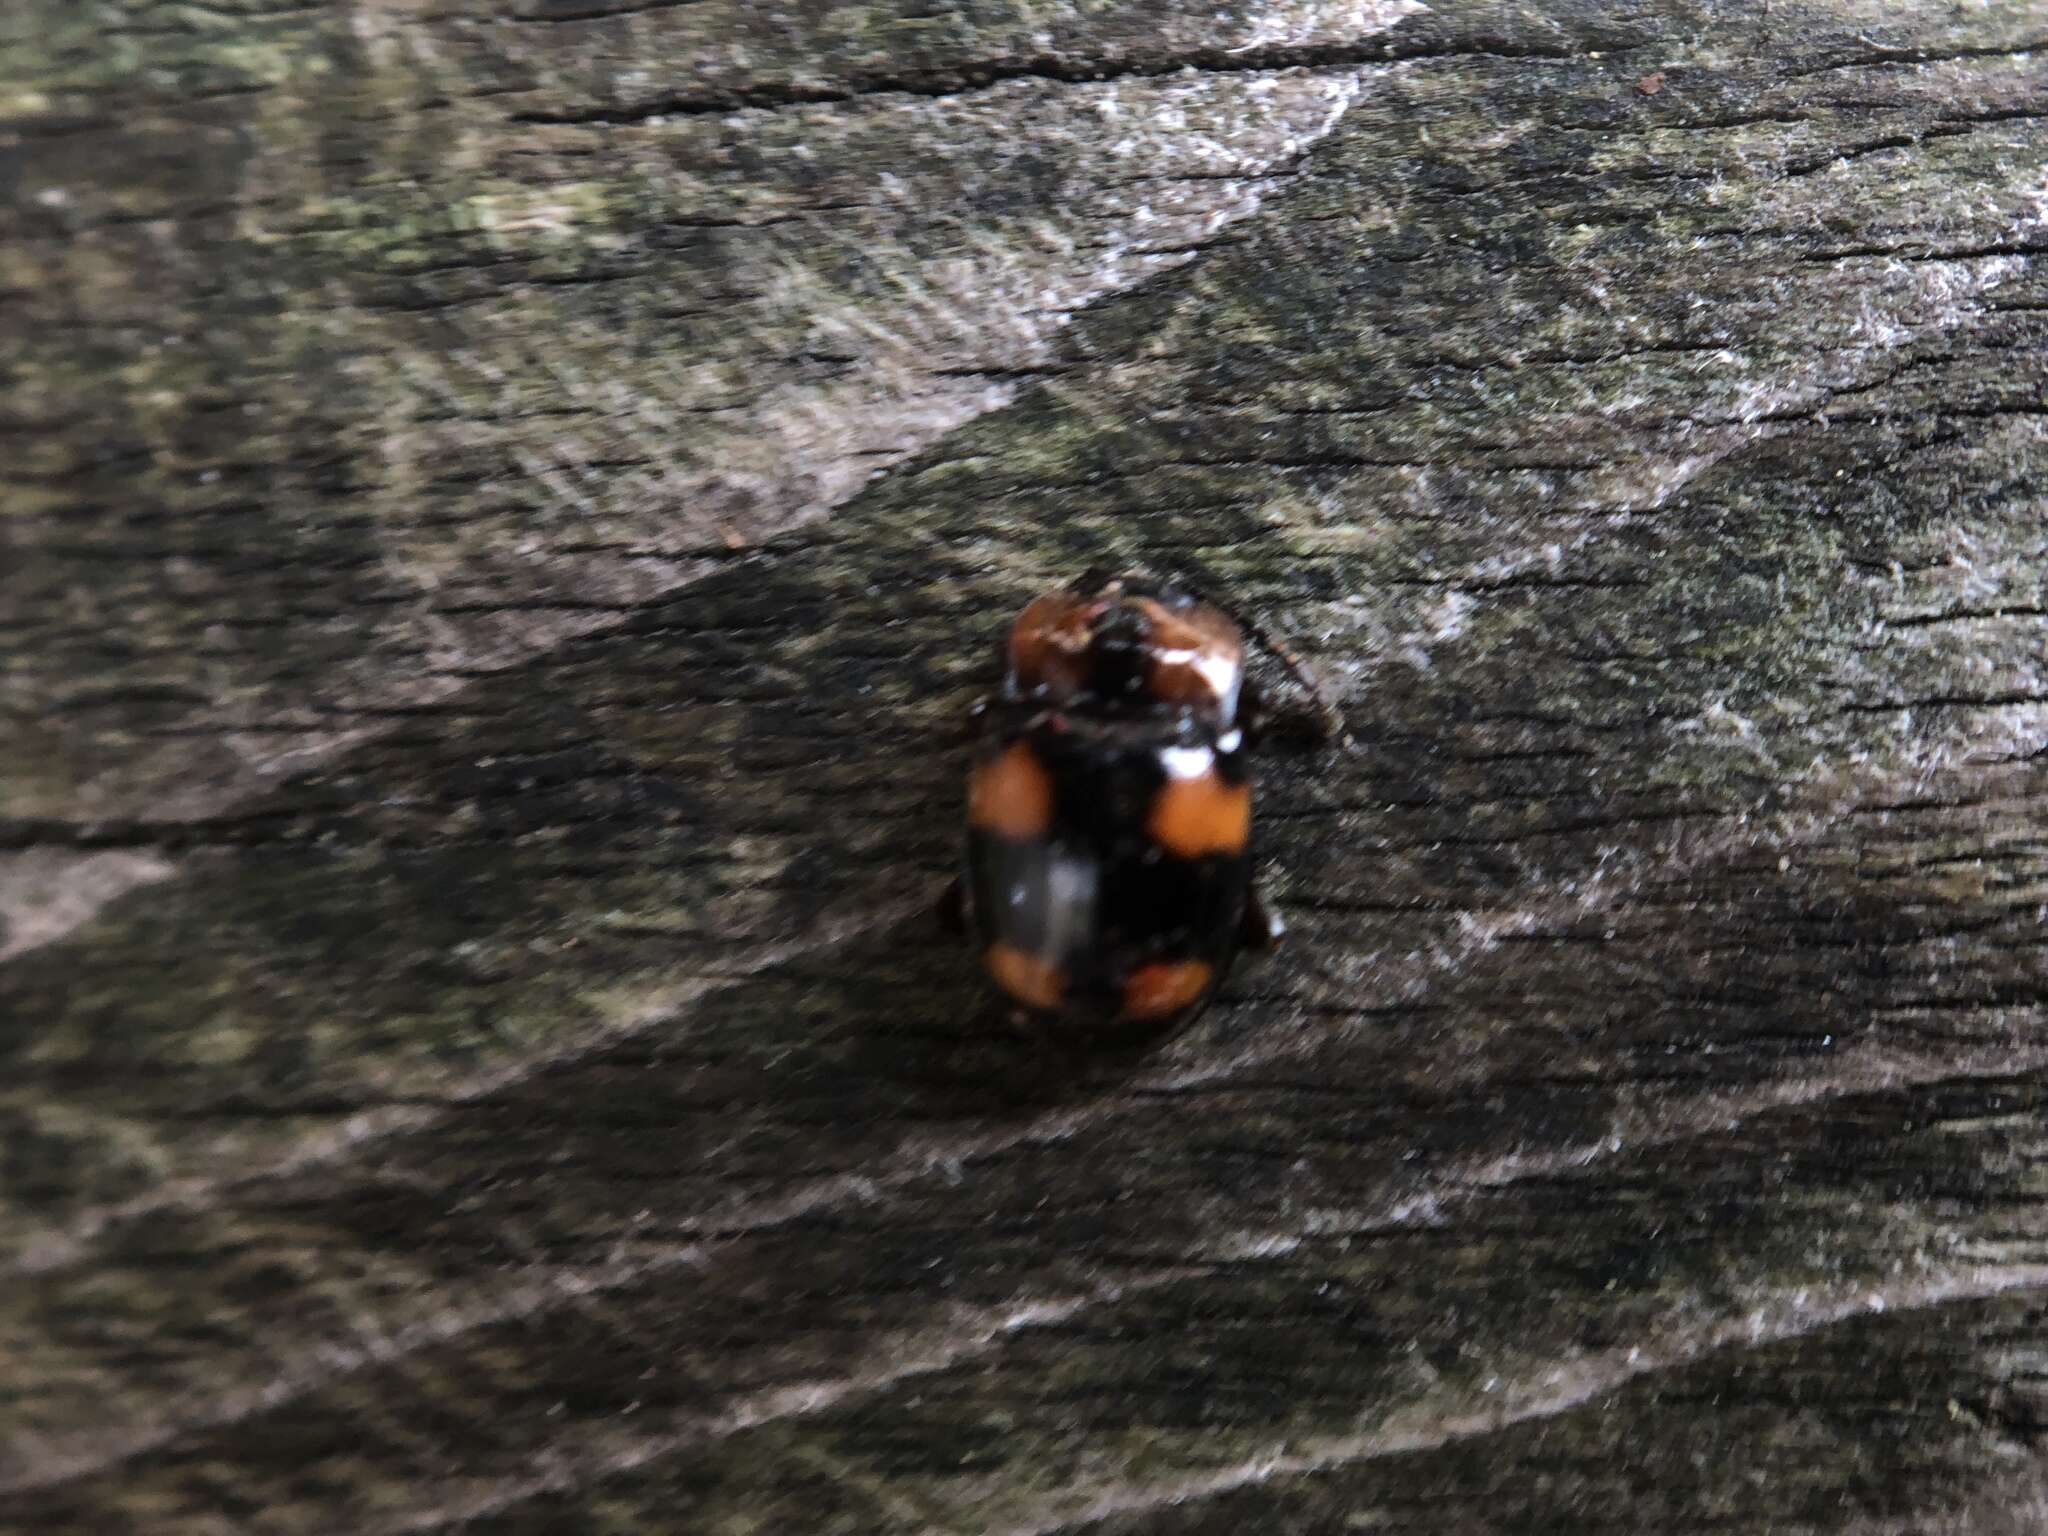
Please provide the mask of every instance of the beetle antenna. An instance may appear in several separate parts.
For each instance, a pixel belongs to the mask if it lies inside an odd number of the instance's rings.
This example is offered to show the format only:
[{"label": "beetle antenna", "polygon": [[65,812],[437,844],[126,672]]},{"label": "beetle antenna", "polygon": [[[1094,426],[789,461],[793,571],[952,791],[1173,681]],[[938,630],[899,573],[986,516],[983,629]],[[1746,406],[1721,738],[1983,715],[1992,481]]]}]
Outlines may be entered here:
[{"label": "beetle antenna", "polygon": [[1248,636],[1281,664],[1310,697],[1328,735],[1335,740],[1349,753],[1357,750],[1356,740],[1348,729],[1341,712],[1318,677],[1296,651],[1257,622],[1238,616],[1238,622]]}]

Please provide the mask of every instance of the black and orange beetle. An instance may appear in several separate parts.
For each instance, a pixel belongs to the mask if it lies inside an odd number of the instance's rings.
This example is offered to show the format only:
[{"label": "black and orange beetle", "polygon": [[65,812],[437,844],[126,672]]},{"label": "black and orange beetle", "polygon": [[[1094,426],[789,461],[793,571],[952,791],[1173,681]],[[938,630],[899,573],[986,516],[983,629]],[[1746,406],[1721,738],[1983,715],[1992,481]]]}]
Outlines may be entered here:
[{"label": "black and orange beetle", "polygon": [[941,916],[956,930],[972,928],[988,976],[1009,1001],[1028,1014],[1087,1024],[1170,1024],[1206,1005],[1240,948],[1264,948],[1281,930],[1254,890],[1251,838],[1252,786],[1246,736],[1262,716],[1246,666],[1246,625],[1187,589],[1140,575],[1091,573],[1026,605],[1009,632],[1001,692],[978,708],[983,733],[970,775],[964,876],[950,891]]}]

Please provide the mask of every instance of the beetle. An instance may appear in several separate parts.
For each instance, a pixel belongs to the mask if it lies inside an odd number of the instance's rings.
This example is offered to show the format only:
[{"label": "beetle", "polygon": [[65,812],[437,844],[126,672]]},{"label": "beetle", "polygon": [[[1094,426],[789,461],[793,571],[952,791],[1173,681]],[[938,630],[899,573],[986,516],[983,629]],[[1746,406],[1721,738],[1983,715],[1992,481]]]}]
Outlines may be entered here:
[{"label": "beetle", "polygon": [[[953,932],[973,932],[989,981],[1022,1014],[1088,1025],[1168,1025],[1189,1018],[1209,1001],[1240,948],[1265,949],[1282,931],[1255,889],[1251,845],[1252,777],[1247,738],[1264,716],[1246,667],[1248,630],[1301,676],[1294,656],[1187,586],[1141,574],[1094,571],[1027,604],[1008,631],[1000,691],[976,708],[982,731],[969,776],[964,871],[942,901],[941,918]],[[1320,694],[1319,737],[1343,733]]]}]

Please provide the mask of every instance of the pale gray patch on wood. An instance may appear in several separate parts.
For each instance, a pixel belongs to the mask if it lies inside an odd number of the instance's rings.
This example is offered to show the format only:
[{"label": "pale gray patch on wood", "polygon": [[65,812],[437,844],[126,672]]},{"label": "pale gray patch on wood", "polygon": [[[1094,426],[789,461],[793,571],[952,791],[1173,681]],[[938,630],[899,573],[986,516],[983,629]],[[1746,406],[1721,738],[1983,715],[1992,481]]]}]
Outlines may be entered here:
[{"label": "pale gray patch on wood", "polygon": [[[418,594],[382,617],[360,660],[318,680],[320,709],[300,685],[240,687],[195,713],[233,758],[195,776],[190,745],[145,755],[57,800],[99,816],[205,821],[389,728],[394,717],[455,698],[475,675],[512,666],[716,568],[716,549],[742,548],[819,517],[938,435],[1015,398],[1021,380],[1075,365],[1060,342],[1072,315],[1103,296],[1183,264],[1262,203],[1365,87],[1362,69],[1265,69],[1075,84],[1021,79],[939,100],[895,97],[637,126],[620,148],[620,130],[541,129],[533,154],[559,170],[458,203],[447,222],[484,259],[568,253],[598,269],[640,221],[719,232],[715,292],[699,298],[718,318],[679,350],[621,356],[615,315],[600,325],[529,287],[462,301],[462,340],[442,351],[359,341],[392,328],[344,297],[324,325],[337,344],[361,348],[350,370],[367,397],[385,401],[377,450],[382,482],[364,498],[386,534],[379,559],[394,588]],[[0,959],[68,934],[161,861],[134,861],[127,884],[105,857],[67,868],[59,855],[38,865]],[[1361,40],[1421,8],[1404,0],[1248,5],[1215,42],[1224,47]],[[478,462],[503,466],[477,490],[529,498],[516,530],[474,516],[422,533],[414,511],[432,502],[431,479]],[[693,297],[655,265],[613,284],[634,335],[659,336],[665,311]],[[986,185],[1010,178],[1035,201],[990,219],[977,208]],[[299,210],[251,214],[249,238],[283,238]],[[667,64],[660,37],[647,38],[645,59],[619,59],[621,79]],[[1060,169],[1040,185],[1007,170],[1036,160]],[[389,14],[373,18],[372,50],[392,54]],[[727,166],[735,127],[749,147],[746,170]]]}]

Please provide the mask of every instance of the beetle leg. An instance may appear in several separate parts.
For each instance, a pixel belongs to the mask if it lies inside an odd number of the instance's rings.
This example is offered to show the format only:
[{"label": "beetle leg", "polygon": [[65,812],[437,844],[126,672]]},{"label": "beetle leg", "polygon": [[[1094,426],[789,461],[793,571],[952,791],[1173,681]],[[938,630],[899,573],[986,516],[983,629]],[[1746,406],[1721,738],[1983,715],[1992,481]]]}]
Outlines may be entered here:
[{"label": "beetle leg", "polygon": [[1285,926],[1277,912],[1267,905],[1255,887],[1248,893],[1240,923],[1239,939],[1244,948],[1256,952],[1271,948],[1284,934]]},{"label": "beetle leg", "polygon": [[955,876],[946,886],[935,903],[934,918],[942,936],[955,939],[964,938],[967,932],[964,886],[961,877]]}]

